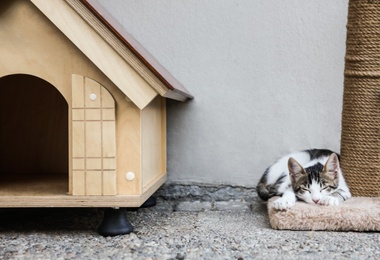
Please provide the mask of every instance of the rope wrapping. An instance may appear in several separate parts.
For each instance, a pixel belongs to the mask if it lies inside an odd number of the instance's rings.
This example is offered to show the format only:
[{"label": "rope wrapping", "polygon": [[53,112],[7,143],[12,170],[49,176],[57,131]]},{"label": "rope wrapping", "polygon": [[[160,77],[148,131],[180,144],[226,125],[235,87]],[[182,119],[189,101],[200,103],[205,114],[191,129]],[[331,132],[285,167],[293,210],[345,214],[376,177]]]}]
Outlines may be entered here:
[{"label": "rope wrapping", "polygon": [[347,30],[344,83],[341,142],[341,166],[346,180],[351,192],[355,196],[366,196],[373,197],[380,196],[380,99],[380,0],[350,0],[348,10]]}]

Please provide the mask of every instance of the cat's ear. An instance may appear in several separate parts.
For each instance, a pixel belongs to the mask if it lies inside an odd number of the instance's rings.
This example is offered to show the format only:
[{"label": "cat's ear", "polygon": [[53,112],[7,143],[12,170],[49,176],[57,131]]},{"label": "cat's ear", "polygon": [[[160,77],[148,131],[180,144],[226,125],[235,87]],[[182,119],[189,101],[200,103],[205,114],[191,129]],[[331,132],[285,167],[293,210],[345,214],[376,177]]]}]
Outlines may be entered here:
[{"label": "cat's ear", "polygon": [[324,171],[327,175],[333,179],[337,179],[339,176],[340,166],[338,156],[334,153],[332,153],[329,157],[324,167]]},{"label": "cat's ear", "polygon": [[294,158],[290,157],[288,161],[288,168],[290,176],[292,181],[296,181],[301,177],[304,172],[304,170],[303,168]]}]

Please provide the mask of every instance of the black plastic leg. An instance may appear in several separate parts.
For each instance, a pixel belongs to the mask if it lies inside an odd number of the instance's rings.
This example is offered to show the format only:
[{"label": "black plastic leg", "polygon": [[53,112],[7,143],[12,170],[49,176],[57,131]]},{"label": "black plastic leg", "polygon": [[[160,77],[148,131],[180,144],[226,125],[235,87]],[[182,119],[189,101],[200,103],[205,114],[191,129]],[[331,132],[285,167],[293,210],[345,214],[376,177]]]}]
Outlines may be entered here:
[{"label": "black plastic leg", "polygon": [[103,236],[112,236],[128,234],[132,232],[133,231],[133,227],[128,220],[127,214],[127,210],[124,208],[116,209],[112,208],[108,208],[104,210],[104,215],[103,220],[99,227],[98,228],[98,233]]},{"label": "black plastic leg", "polygon": [[154,196],[150,197],[139,207],[142,208],[146,208],[156,206],[157,202],[157,201],[156,197],[152,197]]},{"label": "black plastic leg", "polygon": [[127,209],[130,211],[136,211],[140,209],[141,208],[147,208],[152,207],[156,205],[157,201],[156,197],[150,197],[139,207],[132,207]]}]

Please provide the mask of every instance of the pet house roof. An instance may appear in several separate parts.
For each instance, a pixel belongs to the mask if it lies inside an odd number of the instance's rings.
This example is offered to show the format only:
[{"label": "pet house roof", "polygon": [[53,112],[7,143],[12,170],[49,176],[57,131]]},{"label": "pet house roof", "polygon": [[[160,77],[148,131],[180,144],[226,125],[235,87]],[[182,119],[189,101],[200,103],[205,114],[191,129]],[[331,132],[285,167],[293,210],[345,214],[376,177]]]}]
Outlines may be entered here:
[{"label": "pet house roof", "polygon": [[[117,22],[96,0],[29,0],[93,62],[112,81],[117,85],[124,94],[141,109],[145,107],[158,94],[164,97],[182,101],[193,97],[174,77]],[[131,68],[139,74],[148,84],[140,84],[127,78],[132,73]]]}]

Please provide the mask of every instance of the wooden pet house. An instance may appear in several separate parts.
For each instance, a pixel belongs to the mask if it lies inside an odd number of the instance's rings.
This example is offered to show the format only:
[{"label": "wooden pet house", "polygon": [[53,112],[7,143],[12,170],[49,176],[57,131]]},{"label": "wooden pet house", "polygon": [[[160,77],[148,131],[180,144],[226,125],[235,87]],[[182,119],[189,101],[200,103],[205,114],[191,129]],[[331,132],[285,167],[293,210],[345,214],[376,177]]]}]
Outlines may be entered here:
[{"label": "wooden pet house", "polygon": [[193,97],[152,57],[94,0],[3,0],[0,4],[0,207],[138,207],[157,190],[166,178],[166,115],[165,98],[182,101]]}]

